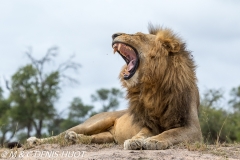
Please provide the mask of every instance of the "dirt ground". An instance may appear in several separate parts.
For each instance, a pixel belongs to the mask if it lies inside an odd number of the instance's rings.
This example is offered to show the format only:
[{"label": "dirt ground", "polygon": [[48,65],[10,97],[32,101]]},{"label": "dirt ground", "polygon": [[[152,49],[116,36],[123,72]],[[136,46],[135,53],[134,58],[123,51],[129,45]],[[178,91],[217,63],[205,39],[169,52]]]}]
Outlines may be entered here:
[{"label": "dirt ground", "polygon": [[240,145],[231,145],[219,147],[213,146],[209,146],[201,151],[189,151],[189,147],[184,147],[178,146],[165,150],[139,150],[135,151],[131,150],[124,150],[122,145],[108,144],[99,145],[95,144],[86,145],[84,144],[80,144],[62,147],[56,144],[44,144],[33,148],[27,149],[22,148],[9,150],[9,149],[0,148],[0,159],[29,160],[73,160],[77,159],[96,160],[100,159],[105,160],[120,160],[124,159],[141,160],[150,160],[148,159],[157,160],[169,160],[167,159],[176,160],[220,160],[224,159],[235,160],[240,159]]}]

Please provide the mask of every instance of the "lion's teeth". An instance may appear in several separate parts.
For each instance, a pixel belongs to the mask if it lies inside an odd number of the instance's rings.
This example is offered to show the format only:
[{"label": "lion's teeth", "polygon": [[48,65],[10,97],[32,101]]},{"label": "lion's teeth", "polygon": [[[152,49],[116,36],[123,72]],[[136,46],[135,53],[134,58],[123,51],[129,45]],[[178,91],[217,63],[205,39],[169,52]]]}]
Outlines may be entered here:
[{"label": "lion's teeth", "polygon": [[125,74],[129,75],[130,74],[127,68],[126,68],[124,72]]},{"label": "lion's teeth", "polygon": [[114,54],[117,50],[117,48],[115,46],[113,52]]},{"label": "lion's teeth", "polygon": [[121,45],[120,43],[118,46],[118,50],[120,51]]}]

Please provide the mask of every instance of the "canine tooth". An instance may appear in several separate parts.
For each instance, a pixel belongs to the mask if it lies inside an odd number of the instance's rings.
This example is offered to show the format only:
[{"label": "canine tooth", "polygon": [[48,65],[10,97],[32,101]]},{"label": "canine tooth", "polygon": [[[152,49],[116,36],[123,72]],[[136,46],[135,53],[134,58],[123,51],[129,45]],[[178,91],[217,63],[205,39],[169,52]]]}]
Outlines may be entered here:
[{"label": "canine tooth", "polygon": [[126,68],[124,73],[128,75],[129,75],[129,72],[127,68]]},{"label": "canine tooth", "polygon": [[120,43],[118,46],[118,50],[120,51],[121,45]]},{"label": "canine tooth", "polygon": [[115,46],[113,52],[114,54],[117,50],[117,48]]}]

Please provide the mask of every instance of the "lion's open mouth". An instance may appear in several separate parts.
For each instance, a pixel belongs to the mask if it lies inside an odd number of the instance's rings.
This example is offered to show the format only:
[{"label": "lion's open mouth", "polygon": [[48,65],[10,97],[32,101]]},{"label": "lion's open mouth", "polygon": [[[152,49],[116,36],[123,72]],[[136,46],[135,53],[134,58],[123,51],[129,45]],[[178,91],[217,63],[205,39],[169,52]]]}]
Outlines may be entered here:
[{"label": "lion's open mouth", "polygon": [[136,49],[126,44],[118,42],[117,42],[113,44],[114,54],[116,51],[120,54],[127,64],[127,67],[122,74],[123,74],[125,80],[127,80],[131,78],[135,73],[138,67],[139,63],[138,53],[137,53]]}]

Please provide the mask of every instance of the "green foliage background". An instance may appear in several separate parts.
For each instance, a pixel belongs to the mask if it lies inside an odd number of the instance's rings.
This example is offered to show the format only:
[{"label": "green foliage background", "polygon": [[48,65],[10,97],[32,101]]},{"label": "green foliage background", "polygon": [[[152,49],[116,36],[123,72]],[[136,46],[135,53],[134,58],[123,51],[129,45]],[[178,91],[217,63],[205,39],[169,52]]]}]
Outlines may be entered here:
[{"label": "green foliage background", "polygon": [[204,140],[205,141],[211,144],[217,143],[221,143],[228,142],[226,143],[240,142],[240,109],[239,105],[240,91],[240,87],[236,88],[233,88],[230,95],[230,99],[227,104],[223,105],[224,95],[223,97],[224,94],[222,90],[208,90],[202,95],[199,118]]}]

